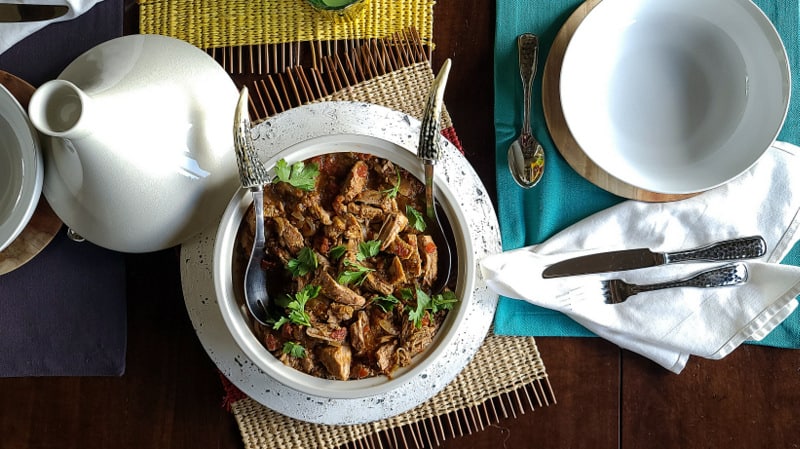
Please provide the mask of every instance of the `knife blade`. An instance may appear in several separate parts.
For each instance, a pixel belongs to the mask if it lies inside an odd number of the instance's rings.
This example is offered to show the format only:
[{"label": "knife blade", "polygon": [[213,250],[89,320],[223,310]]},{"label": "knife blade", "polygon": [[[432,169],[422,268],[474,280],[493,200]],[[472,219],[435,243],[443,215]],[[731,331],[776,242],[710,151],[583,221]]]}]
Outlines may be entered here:
[{"label": "knife blade", "polygon": [[756,258],[763,256],[766,252],[766,244],[763,238],[759,236],[753,236],[718,242],[694,249],[671,252],[654,252],[646,248],[633,249],[605,252],[576,257],[555,263],[547,267],[542,273],[542,278],[552,278],[577,275],[629,270],[682,262],[695,261],[715,262]]},{"label": "knife blade", "polygon": [[65,5],[20,4],[4,3],[0,3],[0,23],[23,22],[27,22],[51,20],[62,16],[69,11],[69,7]]}]

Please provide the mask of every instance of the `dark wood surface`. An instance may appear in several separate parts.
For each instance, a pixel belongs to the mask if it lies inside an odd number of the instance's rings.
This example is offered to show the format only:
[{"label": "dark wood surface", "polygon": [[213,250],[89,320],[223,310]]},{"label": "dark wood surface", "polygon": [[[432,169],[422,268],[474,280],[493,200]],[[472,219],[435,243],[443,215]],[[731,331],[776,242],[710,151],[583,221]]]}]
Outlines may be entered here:
[{"label": "dark wood surface", "polygon": [[[444,441],[443,448],[673,448],[787,448],[800,446],[800,429],[794,416],[800,402],[800,358],[797,352],[747,345],[720,362],[692,358],[682,375],[674,375],[644,359],[599,339],[537,338],[537,342],[548,371],[558,403],[500,423],[470,436]],[[223,391],[216,369],[196,338],[183,305],[176,251],[168,250],[152,254],[128,256],[128,285],[129,335],[126,374],[118,378],[36,378],[0,379],[0,448],[117,448],[151,448],[172,449],[239,448],[243,446],[233,417],[222,408]],[[436,4],[434,65],[438,67],[447,56],[455,60],[445,99],[467,154],[489,188],[494,191],[492,65],[494,3],[488,0],[448,0]],[[132,16],[136,8],[128,4],[125,12]]]}]

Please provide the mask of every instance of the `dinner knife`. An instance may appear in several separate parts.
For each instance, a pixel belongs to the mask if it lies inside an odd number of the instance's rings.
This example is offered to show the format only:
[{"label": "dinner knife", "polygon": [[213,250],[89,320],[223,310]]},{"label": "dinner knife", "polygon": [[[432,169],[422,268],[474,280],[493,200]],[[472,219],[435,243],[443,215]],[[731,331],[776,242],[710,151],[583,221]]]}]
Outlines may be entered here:
[{"label": "dinner knife", "polygon": [[762,257],[766,252],[766,244],[762,236],[752,236],[713,243],[702,247],[683,251],[657,253],[645,248],[634,249],[606,252],[577,257],[555,263],[547,267],[542,273],[542,278],[552,278],[577,275],[629,270],[689,261],[705,261],[709,262],[737,260]]},{"label": "dinner knife", "polygon": [[4,3],[0,3],[0,23],[23,22],[41,21],[50,20],[63,16],[69,11],[69,7],[65,5],[20,4]]}]

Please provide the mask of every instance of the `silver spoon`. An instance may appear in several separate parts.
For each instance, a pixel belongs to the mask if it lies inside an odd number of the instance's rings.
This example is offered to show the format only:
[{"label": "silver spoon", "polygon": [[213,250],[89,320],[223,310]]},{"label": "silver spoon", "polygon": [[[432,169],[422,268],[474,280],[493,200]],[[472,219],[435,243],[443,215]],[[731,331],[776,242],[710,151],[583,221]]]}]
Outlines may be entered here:
[{"label": "silver spoon", "polygon": [[241,91],[234,118],[234,141],[241,185],[252,192],[255,220],[255,235],[251,255],[246,268],[244,280],[244,288],[245,302],[252,316],[261,324],[268,325],[268,312],[269,296],[266,283],[266,271],[260,266],[265,254],[264,250],[265,242],[263,211],[263,186],[269,182],[269,175],[257,155],[251,134],[251,125],[248,109],[248,89],[244,86]]},{"label": "silver spoon", "polygon": [[440,157],[441,116],[443,105],[443,96],[451,65],[451,59],[446,59],[432,84],[422,118],[417,155],[424,165],[425,173],[426,210],[427,222],[431,225],[430,232],[438,251],[438,264],[437,277],[432,288],[432,293],[440,293],[449,282],[452,266],[452,257],[451,250],[434,202],[434,167]]},{"label": "silver spoon", "polygon": [[531,132],[530,114],[532,87],[536,71],[538,55],[538,38],[535,34],[525,33],[517,37],[519,58],[520,74],[522,81],[524,98],[523,123],[520,135],[512,144],[508,151],[508,165],[513,178],[517,184],[524,188],[531,188],[539,182],[543,174],[545,166],[545,157],[543,148]]}]

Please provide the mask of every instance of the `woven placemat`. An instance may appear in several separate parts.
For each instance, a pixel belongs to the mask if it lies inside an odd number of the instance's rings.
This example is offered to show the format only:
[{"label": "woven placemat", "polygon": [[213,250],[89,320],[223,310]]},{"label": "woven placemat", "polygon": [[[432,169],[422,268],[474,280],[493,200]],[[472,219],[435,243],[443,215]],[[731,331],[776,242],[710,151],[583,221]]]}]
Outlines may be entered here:
[{"label": "woven placemat", "polygon": [[508,418],[512,418],[536,408],[555,403],[554,395],[537,347],[533,338],[504,337],[491,334],[485,341],[473,360],[455,380],[430,400],[409,411],[392,418],[366,424],[343,426],[329,426],[298,421],[275,412],[246,397],[234,402],[231,407],[241,432],[246,449],[355,448],[361,449],[434,447],[446,439],[467,435]]},{"label": "woven placemat", "polygon": [[[337,100],[368,102],[385,106],[419,118],[433,77],[428,57],[432,48],[433,0],[368,0],[362,18],[347,24],[315,16],[303,0],[140,0],[140,32],[162,34],[179,38],[206,50],[230,72],[237,85],[251,87],[251,117],[258,120],[306,103]],[[432,447],[445,439],[472,433],[494,423],[556,402],[551,385],[534,339],[497,336],[490,333],[473,359],[457,378],[429,401],[395,417],[367,424],[347,426],[329,426],[298,421],[273,411],[245,395],[223,379],[227,392],[226,403],[235,415],[246,449],[291,448],[413,448]],[[443,134],[461,149],[447,109],[443,113]],[[302,41],[307,41],[312,57],[301,58]]]},{"label": "woven placemat", "polygon": [[[229,401],[243,437],[246,449],[287,448],[413,448],[432,447],[445,439],[472,433],[506,418],[556,402],[545,367],[533,338],[503,337],[490,333],[476,356],[453,382],[430,400],[409,411],[395,417],[363,425],[341,426],[316,425],[295,420],[276,413],[242,394]],[[395,69],[368,79],[355,83],[346,80],[356,80],[355,71],[344,69],[339,73],[330,70],[322,75],[313,68],[296,67],[281,74],[251,82],[251,114],[259,120],[299,104],[326,101],[359,101],[383,105],[419,118],[434,75],[430,65],[420,52],[419,58],[409,58],[395,65]],[[443,134],[460,148],[450,117],[445,109],[443,119]],[[340,89],[326,95],[326,85],[339,85]],[[272,112],[263,108],[272,104]],[[345,67],[336,63],[330,67]]]},{"label": "woven placemat", "polygon": [[[429,85],[431,75],[429,57],[418,32],[412,28],[398,32],[385,38],[365,41],[359,45],[343,47],[333,54],[315,59],[309,67],[298,65],[290,66],[276,73],[252,77],[235,76],[242,84],[246,84],[251,92],[251,117],[259,120],[303,104],[322,101],[345,100],[356,98],[360,101],[379,104],[407,113],[415,117],[421,117],[427,94],[424,87]],[[442,128],[452,127],[451,119],[445,108],[442,118]],[[233,74],[238,72],[232,67],[228,67]]]},{"label": "woven placemat", "polygon": [[367,0],[363,9],[355,19],[332,18],[315,10],[304,0],[139,0],[140,16],[139,25],[141,34],[160,34],[181,39],[203,49],[284,43],[336,40],[383,38],[411,26],[417,29],[424,43],[431,44],[433,32],[433,12],[434,0]]}]

